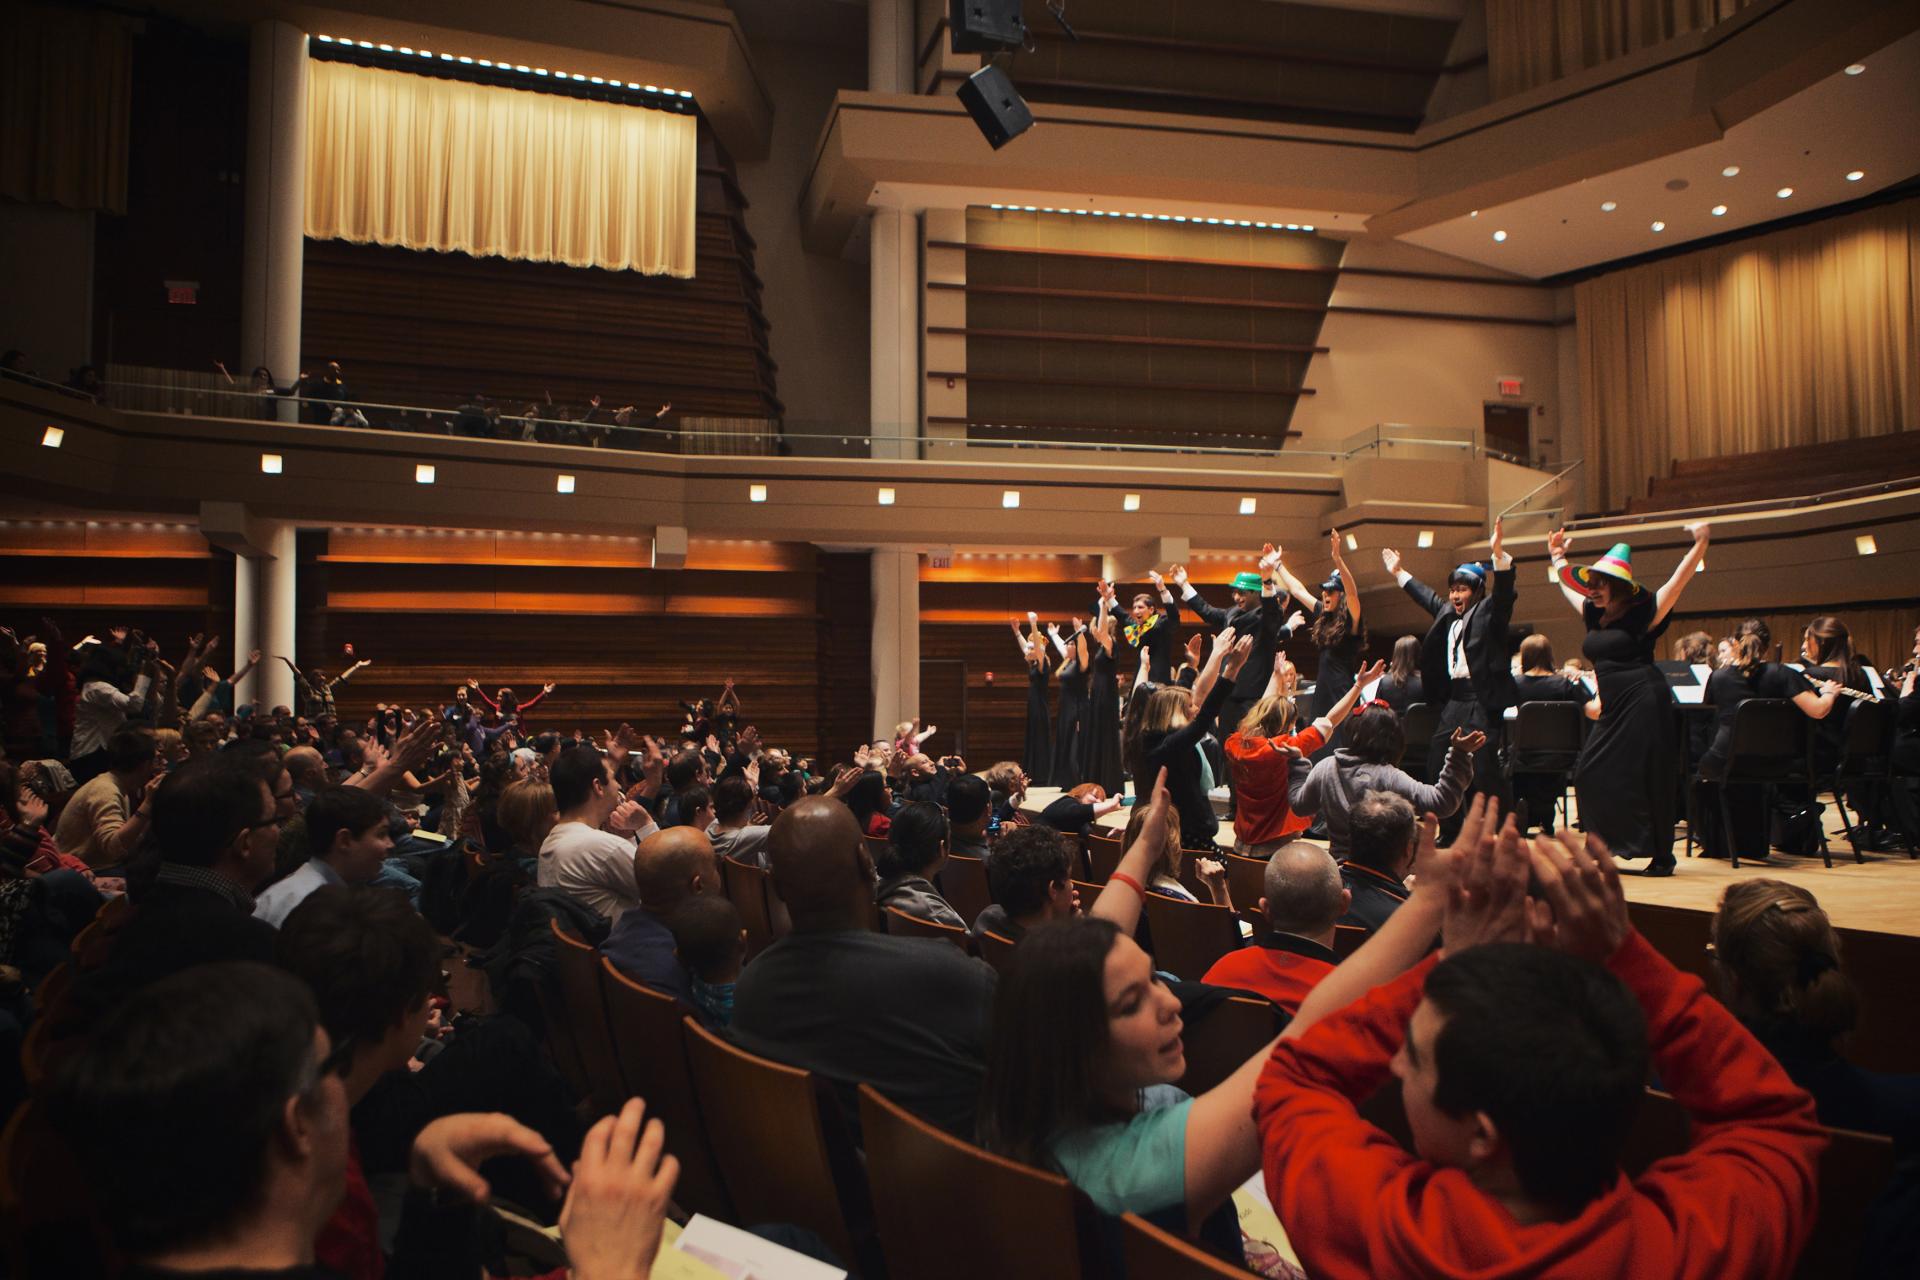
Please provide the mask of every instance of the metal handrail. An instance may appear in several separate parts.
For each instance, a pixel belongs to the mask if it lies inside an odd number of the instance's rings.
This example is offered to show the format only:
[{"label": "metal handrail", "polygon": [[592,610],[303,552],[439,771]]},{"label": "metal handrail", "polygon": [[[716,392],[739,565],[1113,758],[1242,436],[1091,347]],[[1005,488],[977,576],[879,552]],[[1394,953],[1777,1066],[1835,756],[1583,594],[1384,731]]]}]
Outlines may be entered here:
[{"label": "metal handrail", "polygon": [[1826,503],[1899,491],[1905,489],[1920,491],[1920,474],[1792,497],[1748,500],[1743,502],[1679,508],[1657,511],[1590,516],[1569,523],[1568,528],[1574,530],[1623,525],[1642,525],[1692,520],[1750,511],[1794,510],[1818,506]]},{"label": "metal handrail", "polygon": [[1498,520],[1524,505],[1541,492],[1556,484],[1584,464],[1584,458],[1575,460],[1562,470],[1527,493],[1496,515],[1493,519]]}]

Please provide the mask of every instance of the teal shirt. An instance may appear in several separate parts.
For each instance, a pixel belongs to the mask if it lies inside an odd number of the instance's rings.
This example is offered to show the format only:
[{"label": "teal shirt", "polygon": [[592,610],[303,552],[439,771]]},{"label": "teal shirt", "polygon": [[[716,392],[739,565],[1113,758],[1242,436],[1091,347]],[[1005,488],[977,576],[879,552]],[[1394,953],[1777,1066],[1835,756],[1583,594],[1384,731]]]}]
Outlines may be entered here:
[{"label": "teal shirt", "polygon": [[1086,1127],[1061,1134],[1050,1143],[1049,1154],[1060,1171],[1104,1213],[1114,1215],[1125,1213],[1150,1214],[1185,1204],[1185,1125],[1194,1099],[1175,1085],[1154,1085],[1141,1092],[1141,1110],[1128,1120]]}]

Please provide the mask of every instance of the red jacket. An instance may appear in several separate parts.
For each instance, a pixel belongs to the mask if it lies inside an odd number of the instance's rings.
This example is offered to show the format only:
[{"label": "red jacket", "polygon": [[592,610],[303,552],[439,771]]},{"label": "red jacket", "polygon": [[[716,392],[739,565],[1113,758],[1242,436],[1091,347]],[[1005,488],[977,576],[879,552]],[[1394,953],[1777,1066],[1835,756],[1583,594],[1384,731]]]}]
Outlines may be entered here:
[{"label": "red jacket", "polygon": [[1429,1165],[1359,1117],[1354,1107],[1382,1083],[1417,1005],[1433,958],[1276,1048],[1256,1087],[1255,1110],[1269,1195],[1299,1251],[1302,1266],[1317,1280],[1370,1280],[1374,1277],[1785,1277],[1806,1241],[1816,1213],[1816,1161],[1825,1141],[1810,1098],[1694,977],[1680,974],[1636,932],[1609,962],[1646,1011],[1654,1067],[1695,1121],[1689,1149],[1615,1185],[1573,1220],[1520,1225],[1461,1170]]},{"label": "red jacket", "polygon": [[1235,831],[1241,844],[1252,845],[1273,841],[1308,828],[1310,819],[1292,812],[1288,802],[1290,757],[1282,748],[1290,745],[1308,756],[1325,745],[1325,737],[1317,727],[1311,725],[1300,733],[1271,739],[1234,732],[1222,747],[1229,762],[1235,800]]},{"label": "red jacket", "polygon": [[1337,959],[1331,950],[1307,939],[1275,933],[1266,944],[1246,947],[1230,952],[1215,962],[1202,979],[1205,983],[1256,992],[1291,1015],[1322,978],[1334,969]]}]

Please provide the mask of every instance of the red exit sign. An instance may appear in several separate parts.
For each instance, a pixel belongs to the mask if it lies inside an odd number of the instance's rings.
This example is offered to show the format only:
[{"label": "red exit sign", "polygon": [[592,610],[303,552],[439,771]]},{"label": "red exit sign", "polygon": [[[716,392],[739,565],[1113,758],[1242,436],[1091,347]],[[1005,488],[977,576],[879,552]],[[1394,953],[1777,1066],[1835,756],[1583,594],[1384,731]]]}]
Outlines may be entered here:
[{"label": "red exit sign", "polygon": [[197,305],[198,281],[169,280],[164,282],[167,296],[167,302],[171,305]]},{"label": "red exit sign", "polygon": [[1502,397],[1517,398],[1524,394],[1524,380],[1519,378],[1499,378],[1497,382],[1498,392]]}]

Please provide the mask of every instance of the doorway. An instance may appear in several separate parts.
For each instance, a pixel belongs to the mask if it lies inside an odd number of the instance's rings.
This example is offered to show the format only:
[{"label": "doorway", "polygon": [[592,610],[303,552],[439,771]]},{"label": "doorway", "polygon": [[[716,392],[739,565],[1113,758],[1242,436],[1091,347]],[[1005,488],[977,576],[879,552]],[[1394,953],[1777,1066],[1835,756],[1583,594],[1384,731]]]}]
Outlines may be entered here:
[{"label": "doorway", "polygon": [[960,659],[922,659],[920,663],[920,696],[919,711],[922,724],[937,726],[939,733],[928,744],[927,753],[936,760],[947,755],[966,756],[968,719],[968,663]]},{"label": "doorway", "polygon": [[1484,408],[1483,427],[1485,448],[1490,451],[1507,455],[1512,461],[1528,466],[1532,456],[1531,445],[1531,421],[1533,414],[1531,405],[1503,403],[1485,403]]}]

